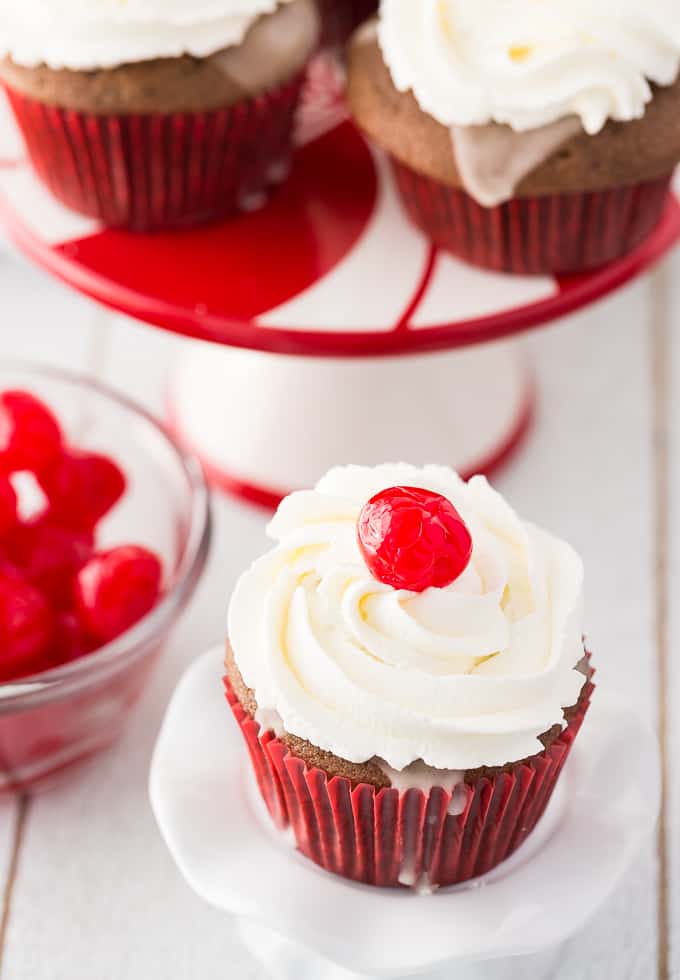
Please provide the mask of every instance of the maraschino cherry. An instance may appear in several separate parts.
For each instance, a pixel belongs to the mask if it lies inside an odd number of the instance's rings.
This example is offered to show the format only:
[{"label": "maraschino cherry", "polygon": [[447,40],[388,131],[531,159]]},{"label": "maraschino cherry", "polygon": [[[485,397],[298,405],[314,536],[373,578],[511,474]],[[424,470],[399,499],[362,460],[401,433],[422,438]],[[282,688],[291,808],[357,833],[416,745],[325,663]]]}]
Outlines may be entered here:
[{"label": "maraschino cherry", "polygon": [[161,562],[155,554],[140,546],[129,545],[119,547],[94,555],[79,571],[75,580],[76,611],[88,634],[103,643],[110,641],[133,625],[153,608],[160,595],[162,576]]},{"label": "maraschino cherry", "polygon": [[62,449],[62,433],[58,422],[50,410],[29,392],[11,390],[0,393],[0,470],[6,473],[26,470],[38,473],[58,457]]},{"label": "maraschino cherry", "polygon": [[[28,391],[0,391],[0,683],[49,669],[90,653],[131,627],[152,609],[161,596],[163,571],[160,559],[144,547],[133,545],[100,551],[97,547],[97,526],[126,492],[126,477],[116,462],[103,454],[84,451],[67,443],[58,420],[49,408]],[[44,497],[44,509],[30,517],[25,517],[20,484],[12,481],[25,472],[32,474]]]},{"label": "maraschino cherry", "polygon": [[53,624],[53,615],[47,599],[39,590],[11,570],[3,567],[0,576],[0,683],[40,669],[52,636]]},{"label": "maraschino cherry", "polygon": [[94,553],[94,536],[92,532],[74,531],[53,522],[50,516],[24,523],[3,542],[8,558],[21,573],[25,579],[41,590],[54,606],[64,609],[73,602],[73,581],[77,573]]},{"label": "maraschino cherry", "polygon": [[15,491],[11,483],[7,478],[0,476],[0,537],[2,537],[14,528],[18,520],[18,499]]},{"label": "maraschino cherry", "polygon": [[116,463],[107,456],[65,449],[53,463],[39,474],[38,480],[49,501],[51,521],[76,530],[91,531],[122,497],[126,488],[126,478]]},{"label": "maraschino cherry", "polygon": [[358,539],[361,552],[372,575],[379,581],[394,588],[422,592],[431,587],[445,588],[459,578],[469,564],[473,546],[469,531],[458,511],[447,498],[435,492],[413,487],[394,487],[382,491],[376,495],[363,507],[358,520]]}]

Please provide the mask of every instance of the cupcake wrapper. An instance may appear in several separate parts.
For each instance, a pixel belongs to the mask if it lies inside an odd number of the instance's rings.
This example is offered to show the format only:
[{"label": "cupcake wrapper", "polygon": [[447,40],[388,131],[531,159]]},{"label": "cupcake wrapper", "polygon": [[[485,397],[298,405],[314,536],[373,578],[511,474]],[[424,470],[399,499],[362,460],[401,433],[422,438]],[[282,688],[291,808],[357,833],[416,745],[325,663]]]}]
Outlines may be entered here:
[{"label": "cupcake wrapper", "polygon": [[353,30],[363,22],[376,13],[379,0],[318,0],[321,16],[322,29],[321,46],[329,46],[343,44],[349,37]]},{"label": "cupcake wrapper", "polygon": [[543,814],[590,703],[593,686],[589,679],[566,728],[548,749],[526,761],[460,785],[454,792],[435,786],[427,794],[420,790],[378,789],[310,768],[270,731],[264,731],[242,706],[225,678],[227,700],[244,737],[262,796],[278,829],[292,827],[299,850],[321,867],[350,879],[379,886],[407,885],[427,889],[459,883],[486,873],[510,856],[524,841]]},{"label": "cupcake wrapper", "polygon": [[71,208],[111,226],[120,226],[142,231],[181,227],[221,218],[253,206],[288,163],[291,153],[294,116],[304,78],[304,72],[288,83],[256,97],[225,108],[203,112],[114,115],[98,115],[50,106],[7,87],[7,93],[35,170],[56,197]]},{"label": "cupcake wrapper", "polygon": [[670,191],[671,175],[658,180],[599,192],[551,195],[531,198],[516,198],[504,204],[489,208],[482,206],[463,190],[447,186],[415,172],[392,157],[393,170],[408,215],[433,243],[472,264],[496,271],[524,274],[545,274],[566,275],[599,267],[621,258],[632,251],[648,237],[660,220]]}]

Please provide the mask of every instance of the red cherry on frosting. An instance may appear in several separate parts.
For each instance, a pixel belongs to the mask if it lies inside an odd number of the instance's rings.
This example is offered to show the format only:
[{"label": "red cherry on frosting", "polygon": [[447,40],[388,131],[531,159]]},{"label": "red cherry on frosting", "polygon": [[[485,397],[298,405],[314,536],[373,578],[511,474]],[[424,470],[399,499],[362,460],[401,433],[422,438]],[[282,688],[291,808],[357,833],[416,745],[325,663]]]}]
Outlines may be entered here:
[{"label": "red cherry on frosting", "polygon": [[422,592],[429,587],[444,588],[456,580],[466,569],[472,553],[472,539],[465,523],[452,503],[442,495],[424,489],[409,487],[394,487],[379,492],[363,507],[358,520],[358,539],[361,552],[372,575],[379,581],[394,588]]}]

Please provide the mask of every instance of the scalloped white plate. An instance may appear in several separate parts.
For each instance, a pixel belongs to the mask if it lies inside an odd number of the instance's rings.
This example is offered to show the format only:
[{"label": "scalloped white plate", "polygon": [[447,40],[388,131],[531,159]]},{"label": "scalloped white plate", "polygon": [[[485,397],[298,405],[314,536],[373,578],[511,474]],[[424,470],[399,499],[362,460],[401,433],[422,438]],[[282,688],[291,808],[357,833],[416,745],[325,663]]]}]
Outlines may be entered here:
[{"label": "scalloped white plate", "polygon": [[242,919],[252,920],[329,963],[330,976],[345,976],[338,969],[375,977],[396,977],[457,963],[534,953],[562,942],[584,925],[611,892],[652,831],[659,813],[660,777],[657,742],[647,725],[625,704],[599,690],[560,781],[559,790],[537,830],[512,859],[481,880],[426,896],[354,884],[322,871],[301,856],[265,822],[249,786],[249,764],[241,736],[231,717],[222,689],[222,647],[207,652],[188,670],[173,696],[156,747],[150,773],[150,792],[153,809],[167,846],[188,883],[207,902]]}]

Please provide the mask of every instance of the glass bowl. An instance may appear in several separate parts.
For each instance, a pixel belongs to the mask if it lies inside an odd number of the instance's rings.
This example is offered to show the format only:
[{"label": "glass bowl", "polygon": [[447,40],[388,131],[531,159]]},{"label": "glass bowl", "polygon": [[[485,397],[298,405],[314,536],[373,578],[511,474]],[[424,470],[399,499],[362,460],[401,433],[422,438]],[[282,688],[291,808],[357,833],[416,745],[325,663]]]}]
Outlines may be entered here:
[{"label": "glass bowl", "polygon": [[118,737],[177,618],[188,604],[202,573],[208,551],[211,525],[209,495],[199,463],[184,453],[166,431],[148,412],[98,382],[64,371],[5,361],[0,368],[0,390],[25,389],[42,399],[57,414],[66,437],[75,447],[109,454],[122,467],[129,481],[125,496],[98,526],[98,548],[130,543],[145,545],[162,557],[165,575],[163,596],[151,612],[115,640],[78,660],[15,682],[0,684],[0,791],[14,791],[45,782],[55,774],[111,744]]}]

